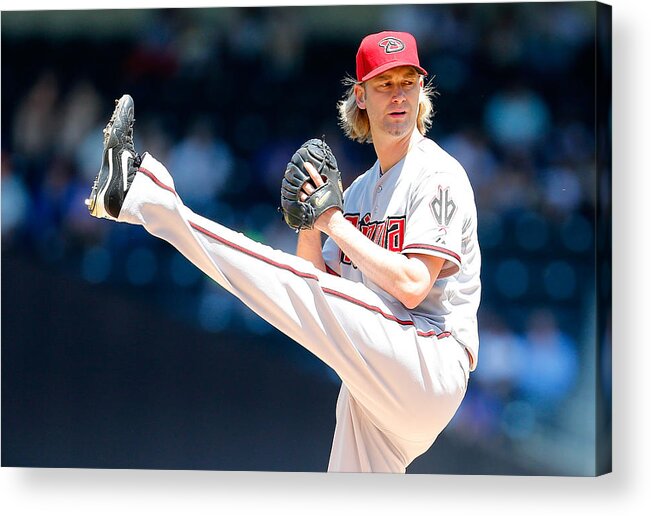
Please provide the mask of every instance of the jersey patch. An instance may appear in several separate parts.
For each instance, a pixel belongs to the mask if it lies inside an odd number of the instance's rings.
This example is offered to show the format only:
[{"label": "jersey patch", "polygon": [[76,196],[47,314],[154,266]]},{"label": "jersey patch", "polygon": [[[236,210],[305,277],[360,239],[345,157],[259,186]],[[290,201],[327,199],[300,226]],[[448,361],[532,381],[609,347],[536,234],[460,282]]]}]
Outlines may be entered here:
[{"label": "jersey patch", "polygon": [[445,227],[439,227],[435,240],[435,243],[441,245],[447,245],[446,238],[447,232],[447,228]]},{"label": "jersey patch", "polygon": [[[359,230],[363,234],[372,241],[378,245],[392,252],[401,252],[403,248],[406,222],[406,216],[394,217],[389,217],[383,221],[372,221],[370,213],[368,213],[362,217],[358,214],[344,214],[345,218]],[[340,250],[340,261],[342,264],[351,265],[356,268],[355,264]]]},{"label": "jersey patch", "polygon": [[457,206],[451,197],[448,186],[444,189],[439,185],[437,194],[430,203],[433,215],[439,226],[444,227],[448,227],[454,216],[457,210]]}]

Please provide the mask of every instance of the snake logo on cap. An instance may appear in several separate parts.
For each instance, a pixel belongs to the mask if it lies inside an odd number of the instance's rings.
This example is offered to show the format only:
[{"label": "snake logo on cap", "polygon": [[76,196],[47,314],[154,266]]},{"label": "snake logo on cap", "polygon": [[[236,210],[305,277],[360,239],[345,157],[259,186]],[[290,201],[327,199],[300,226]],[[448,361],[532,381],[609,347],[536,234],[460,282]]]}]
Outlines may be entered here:
[{"label": "snake logo on cap", "polygon": [[400,52],[405,49],[405,45],[400,39],[393,37],[387,37],[378,42],[378,45],[383,48],[386,54],[390,54]]}]

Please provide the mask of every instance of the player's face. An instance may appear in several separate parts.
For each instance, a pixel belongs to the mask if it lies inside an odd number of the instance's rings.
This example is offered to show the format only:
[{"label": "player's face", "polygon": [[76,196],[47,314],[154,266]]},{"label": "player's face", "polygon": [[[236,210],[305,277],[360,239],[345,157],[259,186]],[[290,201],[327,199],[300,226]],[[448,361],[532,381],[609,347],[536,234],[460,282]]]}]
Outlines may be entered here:
[{"label": "player's face", "polygon": [[412,133],[416,124],[419,105],[419,95],[422,84],[422,79],[414,68],[409,66],[401,66],[389,70],[367,81],[363,87],[357,88],[356,93],[358,106],[366,111],[369,118],[372,136],[376,137],[381,133],[395,137],[403,137]]}]

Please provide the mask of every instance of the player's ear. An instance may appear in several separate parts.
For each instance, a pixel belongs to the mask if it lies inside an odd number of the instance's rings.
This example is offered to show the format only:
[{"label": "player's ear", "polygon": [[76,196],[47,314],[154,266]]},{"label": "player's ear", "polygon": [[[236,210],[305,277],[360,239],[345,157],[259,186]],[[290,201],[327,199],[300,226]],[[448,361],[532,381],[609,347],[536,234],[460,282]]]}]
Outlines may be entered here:
[{"label": "player's ear", "polygon": [[359,109],[364,109],[366,108],[365,103],[365,90],[363,86],[359,84],[355,84],[354,88],[354,92],[356,100],[356,103]]}]

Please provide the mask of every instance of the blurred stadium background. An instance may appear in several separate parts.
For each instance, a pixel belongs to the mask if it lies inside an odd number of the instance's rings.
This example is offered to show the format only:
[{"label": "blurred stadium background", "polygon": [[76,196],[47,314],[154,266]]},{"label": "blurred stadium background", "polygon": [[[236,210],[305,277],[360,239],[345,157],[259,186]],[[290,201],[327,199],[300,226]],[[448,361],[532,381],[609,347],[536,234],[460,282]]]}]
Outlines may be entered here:
[{"label": "blurred stadium background", "polygon": [[295,238],[276,211],[281,173],[292,151],[307,138],[324,135],[338,157],[346,186],[375,160],[372,148],[345,140],[337,126],[335,105],[344,92],[340,79],[354,73],[354,56],[361,36],[387,28],[411,31],[417,38],[422,61],[439,93],[431,137],[463,163],[476,190],[483,263],[483,296],[480,311],[480,360],[462,407],[432,449],[408,468],[410,473],[592,475],[610,461],[610,74],[609,17],[598,24],[596,3],[549,3],[2,12],[2,466],[325,471],[332,436],[338,380],[334,373],[208,280],[168,245],[151,237],[143,229],[92,219],[83,204],[101,162],[102,130],[118,96],[128,91],[136,102],[135,148],[149,151],[169,166],[183,200],[194,210],[278,248],[294,252]]}]

